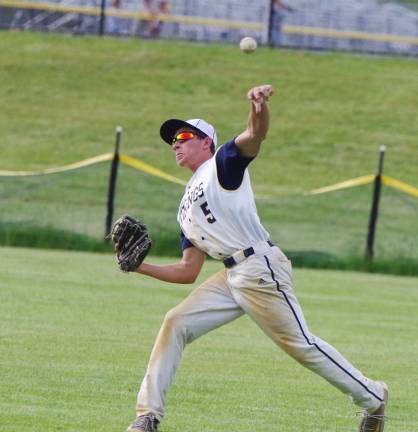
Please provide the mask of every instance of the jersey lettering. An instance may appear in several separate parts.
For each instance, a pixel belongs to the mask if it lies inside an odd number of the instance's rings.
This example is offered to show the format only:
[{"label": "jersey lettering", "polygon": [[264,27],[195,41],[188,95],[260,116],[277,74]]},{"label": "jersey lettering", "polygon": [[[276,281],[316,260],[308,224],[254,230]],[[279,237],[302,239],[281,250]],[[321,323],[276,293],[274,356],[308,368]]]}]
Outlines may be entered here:
[{"label": "jersey lettering", "polygon": [[[216,164],[218,160],[214,157],[203,163],[194,173],[187,185],[180,203],[177,218],[183,233],[190,243],[214,258],[219,259],[224,256],[228,256],[239,250],[244,249],[258,242],[267,241],[269,235],[260,222],[257,213],[249,176],[245,169],[243,176],[239,178],[240,187],[236,188],[228,184],[222,185],[219,178],[220,167]],[[235,165],[226,164],[227,171],[233,170]]]},{"label": "jersey lettering", "polygon": [[202,210],[205,216],[207,216],[206,220],[211,224],[215,222],[216,222],[216,218],[214,217],[212,213],[208,207],[208,203],[205,201],[204,203],[200,205],[200,207]]},{"label": "jersey lettering", "polygon": [[181,205],[180,216],[182,222],[186,217],[187,212],[194,202],[196,202],[199,198],[204,196],[203,186],[203,182],[200,183],[200,184],[192,189],[189,189],[186,196],[184,197],[182,202]]}]

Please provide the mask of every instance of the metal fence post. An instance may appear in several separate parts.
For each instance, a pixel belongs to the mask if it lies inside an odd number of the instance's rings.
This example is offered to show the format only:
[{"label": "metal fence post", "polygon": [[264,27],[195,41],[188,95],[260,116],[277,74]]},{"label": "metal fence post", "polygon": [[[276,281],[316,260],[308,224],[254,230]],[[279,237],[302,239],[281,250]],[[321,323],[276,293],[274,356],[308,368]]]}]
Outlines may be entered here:
[{"label": "metal fence post", "polygon": [[379,207],[380,196],[381,188],[381,177],[383,170],[383,165],[386,148],[384,145],[381,145],[379,149],[379,157],[378,172],[375,178],[374,183],[372,203],[369,221],[369,226],[368,231],[366,253],[366,259],[372,261],[374,254],[374,243]]},{"label": "metal fence post", "polygon": [[119,163],[119,149],[122,130],[121,125],[116,128],[116,138],[114,155],[111,166],[109,181],[108,193],[107,206],[107,211],[105,229],[105,238],[109,234],[111,230],[113,214],[114,210],[114,203],[116,184],[118,167]]},{"label": "metal fence post", "polygon": [[274,0],[270,0],[269,16],[268,21],[268,31],[267,36],[268,40],[267,41],[268,45],[272,48],[273,47],[272,36],[272,32],[274,13]]},{"label": "metal fence post", "polygon": [[105,31],[105,23],[106,17],[105,13],[106,5],[106,0],[101,0],[100,14],[99,27],[99,35],[102,37]]}]

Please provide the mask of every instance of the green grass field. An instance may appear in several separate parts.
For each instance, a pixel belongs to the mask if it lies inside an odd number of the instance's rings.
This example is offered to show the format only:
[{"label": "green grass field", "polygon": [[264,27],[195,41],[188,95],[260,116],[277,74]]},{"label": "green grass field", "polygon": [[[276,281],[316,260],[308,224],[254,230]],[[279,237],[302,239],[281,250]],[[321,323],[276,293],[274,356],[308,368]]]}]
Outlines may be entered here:
[{"label": "green grass field", "polygon": [[[144,372],[152,344],[165,313],[187,295],[192,287],[165,284],[143,277],[119,273],[111,255],[12,248],[0,248],[0,326],[1,331],[0,430],[4,432],[30,431],[107,432],[122,431],[133,418],[138,381]],[[355,416],[356,409],[345,396],[297,364],[274,346],[248,318],[244,317],[199,339],[186,349],[184,359],[168,398],[167,413],[161,431],[213,431],[223,429],[231,431],[276,431],[343,432],[356,430],[358,420]],[[294,273],[295,287],[311,330],[334,345],[366,374],[373,378],[386,380],[390,387],[387,432],[411,432],[418,429],[416,378],[418,373],[416,340],[418,288],[416,278],[375,275],[345,272],[296,269]],[[204,268],[200,280],[217,270],[220,265],[209,261]],[[161,257],[153,261],[168,261]]]},{"label": "green grass field", "polygon": [[[277,90],[271,104],[271,128],[261,154],[250,168],[260,216],[273,239],[291,256],[308,256],[318,263],[341,260],[354,269],[364,253],[371,196],[371,185],[315,197],[303,196],[305,191],[376,171],[378,145],[386,144],[385,173],[418,188],[418,136],[416,92],[418,85],[416,60],[260,49],[253,55],[244,55],[234,46],[166,41],[131,40],[46,34],[1,32],[0,99],[2,103],[0,126],[2,132],[0,170],[40,169],[70,163],[113,150],[115,125],[123,125],[122,151],[183,179],[190,175],[174,165],[172,152],[158,137],[159,125],[168,117],[204,117],[216,125],[221,143],[245,128],[248,106],[245,96],[247,89],[259,83],[272,83]],[[103,164],[75,172],[36,178],[0,178],[0,198],[3,209],[0,216],[0,244],[104,250],[103,236],[109,164]],[[178,254],[178,229],[175,218],[182,188],[122,166],[118,181],[115,216],[127,212],[142,217],[150,227],[155,241],[154,254]],[[385,187],[376,240],[376,258],[382,262],[378,270],[386,270],[395,262],[396,273],[416,273],[418,257],[418,199]]]},{"label": "green grass field", "polygon": [[253,85],[268,82],[275,86],[276,94],[271,104],[272,122],[268,140],[253,173],[260,194],[289,191],[300,192],[332,182],[375,171],[378,145],[388,145],[387,172],[409,183],[417,183],[416,164],[418,157],[415,151],[417,131],[415,93],[418,84],[416,60],[284,51],[262,48],[252,56],[244,55],[234,46],[166,41],[153,41],[87,37],[79,38],[62,35],[2,32],[1,98],[5,102],[0,125],[3,131],[1,169],[26,169],[46,167],[67,163],[112,150],[114,127],[120,124],[125,127],[122,150],[187,180],[187,174],[173,164],[173,157],[159,138],[158,129],[163,120],[173,115],[189,118],[192,114],[204,116],[216,125],[221,143],[243,130],[249,108],[245,98],[246,91]]}]

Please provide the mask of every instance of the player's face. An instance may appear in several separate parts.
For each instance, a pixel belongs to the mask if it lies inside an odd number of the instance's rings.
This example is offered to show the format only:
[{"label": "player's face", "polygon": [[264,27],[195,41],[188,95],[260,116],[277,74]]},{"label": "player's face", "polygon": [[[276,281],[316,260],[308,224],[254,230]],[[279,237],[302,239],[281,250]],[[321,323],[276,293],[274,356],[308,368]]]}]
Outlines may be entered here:
[{"label": "player's face", "polygon": [[182,128],[176,132],[172,145],[172,149],[174,150],[176,157],[176,161],[179,166],[181,166],[192,169],[192,170],[196,169],[196,164],[200,161],[202,148],[203,138],[197,135],[196,132],[190,129]]}]

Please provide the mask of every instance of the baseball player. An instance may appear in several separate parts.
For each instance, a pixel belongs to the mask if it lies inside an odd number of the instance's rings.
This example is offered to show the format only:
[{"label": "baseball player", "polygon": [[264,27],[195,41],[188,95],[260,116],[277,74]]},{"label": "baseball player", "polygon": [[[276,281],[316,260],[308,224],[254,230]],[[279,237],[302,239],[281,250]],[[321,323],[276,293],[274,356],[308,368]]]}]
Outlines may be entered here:
[{"label": "baseball player", "polygon": [[272,85],[262,85],[248,90],[247,97],[251,105],[246,130],[217,149],[217,136],[214,127],[201,119],[184,120],[170,119],[161,124],[160,134],[163,140],[171,146],[178,165],[191,170],[192,174],[180,204],[177,218],[181,229],[182,258],[177,264],[157,265],[144,262],[137,269],[138,273],[173,283],[193,283],[199,274],[207,255],[222,261],[226,269],[214,275],[198,287],[182,302],[167,313],[154,345],[138,395],[136,408],[137,418],[126,431],[153,432],[164,417],[165,398],[180,362],[185,346],[204,334],[247,313],[276,344],[297,361],[351,397],[354,402],[365,411],[359,428],[359,432],[382,432],[384,427],[384,411],[388,396],[386,383],[367,378],[351,364],[334,348],[309,331],[300,306],[292,288],[291,263],[279,247],[274,244],[259,220],[247,168],[258,153],[269,129],[269,113],[268,102],[273,93]]}]

